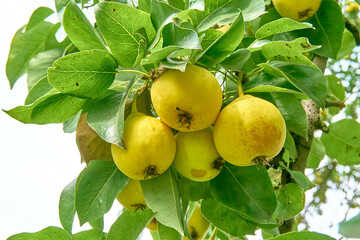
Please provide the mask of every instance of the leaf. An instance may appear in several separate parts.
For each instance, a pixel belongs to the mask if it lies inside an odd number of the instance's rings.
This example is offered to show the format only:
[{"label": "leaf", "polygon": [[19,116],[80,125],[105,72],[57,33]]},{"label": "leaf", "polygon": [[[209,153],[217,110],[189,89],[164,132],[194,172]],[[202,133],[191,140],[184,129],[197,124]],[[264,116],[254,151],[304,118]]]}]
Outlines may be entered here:
[{"label": "leaf", "polygon": [[295,181],[302,189],[307,190],[308,190],[314,187],[315,186],[303,172],[295,170],[292,170],[286,166],[282,163],[280,161],[280,166],[287,170]]},{"label": "leaf", "polygon": [[304,30],[297,32],[297,35],[308,38],[313,45],[319,45],[323,46],[320,49],[314,50],[314,53],[324,57],[336,58],[341,46],[345,24],[341,9],[339,5],[336,1],[330,0],[323,0],[319,9],[313,17],[308,20],[314,26],[315,30]]},{"label": "leaf", "polygon": [[128,83],[126,91],[122,93],[115,92],[111,94],[103,99],[90,109],[88,113],[87,121],[89,125],[101,138],[107,142],[121,146],[125,147],[124,146],[122,138],[122,134],[124,125],[125,113],[126,101],[128,97],[129,93],[131,89],[135,83],[135,77]]},{"label": "leaf", "polygon": [[345,90],[342,84],[341,80],[334,75],[330,75],[326,76],[328,81],[331,94],[333,100],[337,100],[344,101],[345,99]]},{"label": "leaf", "polygon": [[245,29],[245,24],[243,19],[242,12],[238,12],[238,16],[234,22],[231,26],[225,33],[212,43],[209,47],[196,57],[196,59],[201,59],[199,60],[206,63],[209,62],[222,62],[230,54],[234,51],[241,42],[244,35]]},{"label": "leaf", "polygon": [[[245,219],[257,222],[265,221],[270,219],[276,207],[276,198],[271,181],[265,167],[257,165],[245,167],[238,167],[228,164],[227,164],[216,178],[210,181],[212,193],[215,199],[227,207],[236,211]],[[224,188],[224,183],[226,183],[227,188]],[[243,204],[239,204],[240,201]]]},{"label": "leaf", "polygon": [[327,80],[323,74],[319,69],[304,65],[292,63],[273,61],[268,64],[259,64],[260,66],[265,68],[265,71],[275,76],[279,77],[283,77],[312,99],[322,108],[325,109],[325,103],[327,88]]},{"label": "leaf", "polygon": [[61,123],[65,121],[75,114],[81,109],[84,104],[86,100],[77,98],[67,95],[53,91],[51,91],[46,94],[35,101],[32,105],[20,106],[14,108],[10,110],[4,110],[8,115],[17,120],[24,123],[42,124],[55,123]]},{"label": "leaf", "polygon": [[90,230],[79,232],[73,235],[73,239],[76,240],[102,240],[106,239],[106,234],[101,231],[93,229]]},{"label": "leaf", "polygon": [[329,157],[338,160],[339,164],[346,165],[352,165],[360,163],[360,124],[356,120],[350,119],[344,119],[337,122],[333,123],[329,125],[329,134],[322,133],[321,140],[324,145],[326,149],[326,153]]},{"label": "leaf", "polygon": [[309,155],[307,161],[307,168],[311,168],[314,169],[318,168],[321,161],[322,160],[325,158],[326,151],[325,147],[319,138],[314,138],[312,144]]},{"label": "leaf", "polygon": [[160,240],[181,240],[182,238],[181,236],[175,229],[168,227],[164,225],[159,222],[157,222],[158,226],[158,230],[160,238]]},{"label": "leaf", "polygon": [[[154,38],[155,32],[150,19],[150,15],[130,6],[123,4],[108,2],[103,2],[95,5],[95,15],[98,26],[111,52],[119,64],[124,67],[132,67],[138,64],[138,63],[143,57],[145,49],[144,42],[146,39],[149,43]],[[140,33],[145,32],[146,37]]]},{"label": "leaf", "polygon": [[26,26],[25,31],[27,31],[34,27],[36,27],[36,25],[42,22],[48,17],[54,13],[55,12],[51,9],[46,7],[39,7],[33,12]]},{"label": "leaf", "polygon": [[47,75],[47,72],[48,68],[52,66],[53,62],[59,58],[63,56],[63,50],[61,49],[52,49],[42,52],[41,52],[34,56],[30,61],[28,66],[27,75],[27,80],[28,90],[31,90],[41,79]]},{"label": "leaf", "polygon": [[60,92],[83,98],[95,98],[105,91],[114,81],[116,72],[117,64],[114,58],[108,52],[100,50],[89,50],[86,51],[75,53],[65,56],[57,60],[53,64],[54,67],[48,69],[48,80],[51,85]]},{"label": "leaf", "polygon": [[148,57],[141,60],[141,65],[153,64],[156,63],[161,60],[165,59],[170,55],[176,51],[180,49],[180,47],[176,46],[169,46],[167,47],[166,47],[153,51]]},{"label": "leaf", "polygon": [[83,161],[88,164],[91,160],[106,160],[111,161],[113,160],[111,152],[111,144],[107,142],[100,138],[94,130],[87,124],[86,120],[87,114],[82,114],[77,125],[76,132],[76,139],[77,145]]},{"label": "leaf", "polygon": [[282,18],[270,22],[265,24],[258,29],[255,34],[256,39],[263,39],[276,34],[302,29],[306,29],[310,28],[314,29],[311,24],[302,22],[295,21],[291,19],[287,18]]},{"label": "leaf", "polygon": [[76,198],[76,208],[81,225],[89,221],[97,219],[110,210],[114,200],[120,191],[124,188],[128,181],[128,177],[127,177],[119,171],[114,162],[97,160],[92,160],[88,165],[87,169],[84,171],[82,179],[80,180]]},{"label": "leaf", "polygon": [[312,46],[309,42],[307,38],[301,37],[289,42],[287,41],[276,41],[270,42],[261,46],[262,51],[265,57],[269,59],[276,57],[292,54],[298,54],[314,50],[315,49],[319,48],[319,46]]},{"label": "leaf", "polygon": [[197,182],[188,180],[190,181],[190,196],[189,196],[191,201],[198,201],[202,199],[206,199],[211,197],[211,192],[210,183],[209,181],[203,182]]},{"label": "leaf", "polygon": [[80,8],[79,8],[75,2],[71,1],[66,7],[63,16],[63,23],[65,31],[67,35],[76,47],[81,51],[98,49],[103,50],[107,50],[103,43],[102,39],[99,35],[95,30]]},{"label": "leaf", "polygon": [[249,234],[251,235],[255,234],[255,232],[257,225],[254,223],[246,220],[240,216],[238,212],[226,207],[217,201],[213,199],[206,199],[201,202],[201,211],[205,218],[210,222],[216,227],[231,235],[235,237],[241,237]]},{"label": "leaf", "polygon": [[66,231],[60,228],[56,227],[48,227],[40,231],[33,233],[22,233],[14,235],[8,238],[7,240],[38,240],[42,239],[51,240],[72,240],[72,238],[70,234]]},{"label": "leaf", "polygon": [[244,92],[249,93],[254,93],[258,92],[263,93],[279,93],[290,94],[294,94],[299,95],[299,92],[297,91],[291,90],[293,89],[284,88],[276,86],[268,85],[258,85],[260,86],[256,86],[253,88],[248,89]]},{"label": "leaf", "polygon": [[266,13],[265,8],[265,2],[262,0],[252,0],[249,6],[245,8],[245,9],[243,12],[244,21],[251,21]]},{"label": "leaf", "polygon": [[250,57],[251,56],[251,52],[249,50],[245,49],[238,49],[228,56],[225,60],[221,62],[221,64],[224,68],[229,70],[238,71],[242,70],[243,67],[246,62]]},{"label": "leaf", "polygon": [[339,225],[339,233],[343,235],[344,237],[349,238],[360,238],[360,231],[359,227],[360,221],[360,215],[358,215],[345,222],[341,222]]},{"label": "leaf", "polygon": [[285,120],[287,129],[290,131],[302,136],[307,139],[308,137],[308,123],[306,113],[301,103],[294,94],[284,93],[271,93],[272,96],[275,102],[277,107],[281,113]]},{"label": "leaf", "polygon": [[294,54],[286,54],[278,56],[274,56],[274,60],[278,61],[282,61],[286,62],[299,64],[308,65],[315,68],[318,68],[318,66],[303,54],[301,53],[296,53]]},{"label": "leaf", "polygon": [[346,58],[346,56],[350,55],[355,47],[356,47],[356,42],[352,33],[346,29],[345,29],[342,40],[341,46],[339,52],[338,52],[336,60],[339,60],[343,58]]},{"label": "leaf", "polygon": [[72,181],[65,187],[61,193],[60,197],[59,206],[59,216],[61,224],[65,230],[69,232],[71,235],[72,231],[72,228],[74,220],[76,210],[75,207],[75,190],[76,186],[77,178]]},{"label": "leaf", "polygon": [[201,45],[199,41],[199,37],[195,31],[191,29],[180,27],[176,25],[173,23],[169,23],[164,27],[163,32],[163,45],[164,47],[171,46],[175,46],[180,47],[186,49],[201,49]]},{"label": "leaf", "polygon": [[48,36],[53,24],[48,22],[41,22],[24,33],[24,27],[20,28],[15,34],[12,40],[8,57],[6,65],[6,74],[10,84],[11,89],[15,83],[27,70],[28,64],[33,56],[40,52],[45,50],[45,44]]},{"label": "leaf", "polygon": [[29,91],[25,101],[25,105],[28,105],[33,103],[38,99],[53,89],[53,88],[48,82],[47,75],[46,75],[38,81]]},{"label": "leaf", "polygon": [[89,222],[89,223],[93,229],[93,230],[97,230],[102,232],[104,228],[104,216],[101,216],[100,218],[90,221]]},{"label": "leaf", "polygon": [[294,160],[297,158],[297,151],[294,139],[293,138],[289,131],[287,129],[286,135],[286,139],[284,144],[284,148],[289,151],[289,157]]},{"label": "leaf", "polygon": [[294,217],[301,212],[304,207],[305,201],[305,194],[303,190],[296,184],[292,183],[289,183],[285,185],[280,187],[276,192],[277,196],[277,207],[274,214],[280,222],[290,219]]},{"label": "leaf", "polygon": [[300,240],[298,239],[305,240],[335,240],[335,239],[329,236],[315,232],[292,232],[288,233],[285,233],[273,238],[269,238],[268,240]]},{"label": "leaf", "polygon": [[182,215],[180,203],[180,197],[178,185],[174,176],[170,168],[166,172],[155,178],[143,181],[140,182],[142,187],[146,203],[156,214],[155,216],[158,222],[166,226],[173,228],[181,234],[184,235],[184,229],[182,219]]},{"label": "leaf", "polygon": [[[239,15],[239,9],[243,10],[250,4],[250,0],[240,1],[236,0],[224,1],[215,1],[207,0],[209,1],[205,1],[205,12],[209,12],[209,13],[199,24],[197,28],[197,32],[201,32],[206,30],[215,24],[224,19],[225,19],[236,16],[237,18]],[[212,5],[212,4],[216,4],[217,5]]]},{"label": "leaf", "polygon": [[63,123],[63,129],[64,133],[72,133],[76,131],[77,126],[80,116],[82,112],[83,111],[79,111],[79,112],[67,120]]},{"label": "leaf", "polygon": [[118,218],[113,224],[110,228],[108,235],[107,240],[136,240],[145,227],[149,224],[155,215],[149,208],[145,210],[141,210],[135,211],[125,210]]}]

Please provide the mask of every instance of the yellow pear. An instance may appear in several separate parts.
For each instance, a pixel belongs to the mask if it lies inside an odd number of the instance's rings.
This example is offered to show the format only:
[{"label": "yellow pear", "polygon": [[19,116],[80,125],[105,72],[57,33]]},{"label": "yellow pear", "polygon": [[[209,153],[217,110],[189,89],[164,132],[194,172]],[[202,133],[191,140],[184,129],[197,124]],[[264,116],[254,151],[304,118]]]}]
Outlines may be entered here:
[{"label": "yellow pear", "polygon": [[272,0],[273,3],[275,8],[282,17],[287,17],[292,19],[296,21],[303,21],[311,17],[316,13],[319,8],[321,4],[321,0],[300,0],[302,1],[296,0]]},{"label": "yellow pear", "polygon": [[144,197],[140,182],[137,180],[130,179],[128,183],[120,193],[116,197],[122,206],[129,210],[133,210],[133,211],[141,209],[142,210],[146,209],[147,207]]},{"label": "yellow pear", "polygon": [[136,180],[143,180],[158,176],[167,170],[170,166],[174,159],[176,148],[176,141],[171,129],[158,119],[138,112],[130,114],[125,121],[124,126],[123,138],[126,149],[120,147],[113,144],[111,148],[113,159],[120,171],[129,177]]},{"label": "yellow pear", "polygon": [[281,150],[284,144],[286,135],[286,128],[284,119],[278,109],[271,103],[262,99],[248,95],[244,95],[236,99],[222,110],[214,126],[214,140],[216,148],[222,157],[231,164],[239,166],[246,166],[275,157]]},{"label": "yellow pear", "polygon": [[153,218],[151,222],[146,226],[149,230],[153,231],[157,231],[158,230],[158,226],[156,218]]},{"label": "yellow pear", "polygon": [[176,147],[176,152],[174,161],[173,165],[180,174],[189,179],[196,181],[207,181],[212,179],[217,176],[220,172],[224,163],[224,161],[219,154],[216,149],[213,138],[213,126],[208,128],[200,131],[192,132],[178,132],[175,137],[177,146]]},{"label": "yellow pear", "polygon": [[220,111],[222,103],[222,90],[216,78],[207,70],[198,66],[188,64],[184,73],[178,70],[168,69],[155,80],[151,88],[151,98],[155,111],[163,122],[175,130],[187,132],[201,130],[209,127],[216,119]]},{"label": "yellow pear", "polygon": [[204,236],[208,229],[210,224],[203,216],[201,212],[201,209],[200,204],[197,204],[191,215],[191,216],[188,222],[188,227],[189,233],[192,238],[192,240],[199,240],[203,239]]}]

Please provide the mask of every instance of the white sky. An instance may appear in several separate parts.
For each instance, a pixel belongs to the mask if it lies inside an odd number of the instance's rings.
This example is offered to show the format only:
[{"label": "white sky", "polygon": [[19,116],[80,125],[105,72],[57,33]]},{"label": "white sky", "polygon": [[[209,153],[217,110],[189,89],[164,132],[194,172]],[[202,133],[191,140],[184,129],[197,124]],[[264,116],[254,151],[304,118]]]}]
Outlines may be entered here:
[{"label": "white sky", "polygon": [[[84,166],[80,164],[80,157],[76,146],[74,134],[64,134],[61,124],[53,125],[29,125],[23,124],[11,118],[0,110],[0,235],[0,239],[5,239],[11,235],[22,232],[33,232],[38,231],[48,226],[60,226],[58,214],[58,199],[63,188],[73,179],[77,176]],[[27,22],[33,10],[40,6],[47,6],[53,8],[53,0],[12,0],[2,4],[0,11],[0,26],[1,32],[0,43],[0,108],[7,110],[19,105],[22,105],[27,94],[26,81],[24,77],[19,80],[11,92],[5,73],[5,65],[12,37],[18,28]],[[324,217],[311,219],[315,226],[312,230],[338,237],[336,228],[328,229],[330,221],[342,221],[340,212],[347,210],[332,207],[325,211]],[[111,212],[105,216],[106,231],[116,218],[117,213],[121,209],[119,204],[115,203]],[[335,206],[343,196],[330,192],[330,199]],[[76,218],[74,226],[74,232],[80,231]],[[142,239],[150,239],[149,235],[145,234]],[[257,236],[250,239],[259,239]],[[85,226],[83,230],[89,227]]]}]

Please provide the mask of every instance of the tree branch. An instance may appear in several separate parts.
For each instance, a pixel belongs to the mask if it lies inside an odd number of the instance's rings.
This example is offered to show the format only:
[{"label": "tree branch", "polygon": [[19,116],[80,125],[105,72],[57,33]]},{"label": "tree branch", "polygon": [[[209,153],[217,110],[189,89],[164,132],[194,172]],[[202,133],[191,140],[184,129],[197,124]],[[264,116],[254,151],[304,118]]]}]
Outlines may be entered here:
[{"label": "tree branch", "polygon": [[326,108],[331,107],[336,107],[340,109],[340,110],[346,107],[345,102],[343,101],[327,101],[326,104]]}]

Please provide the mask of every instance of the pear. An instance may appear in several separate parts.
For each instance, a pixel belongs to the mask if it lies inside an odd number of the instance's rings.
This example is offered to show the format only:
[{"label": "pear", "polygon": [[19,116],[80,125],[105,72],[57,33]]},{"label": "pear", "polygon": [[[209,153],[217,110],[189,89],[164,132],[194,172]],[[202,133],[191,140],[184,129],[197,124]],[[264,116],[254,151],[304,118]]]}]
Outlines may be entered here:
[{"label": "pear", "polygon": [[220,111],[222,103],[222,90],[216,78],[207,70],[198,66],[188,64],[184,73],[178,70],[168,69],[155,80],[151,88],[151,98],[155,111],[162,121],[169,126],[179,131],[188,132],[201,130],[209,127],[216,119]]},{"label": "pear", "polygon": [[174,159],[176,148],[176,143],[175,138],[170,128],[158,119],[139,112],[135,112],[130,114],[124,122],[124,127],[123,138],[126,149],[124,149],[116,145],[112,144],[111,149],[114,161],[120,171],[129,177],[136,180],[145,180],[159,175],[166,171],[170,166]]},{"label": "pear", "polygon": [[302,1],[296,0],[272,0],[273,3],[275,8],[282,17],[287,17],[292,19],[296,21],[303,21],[311,17],[316,13],[319,8],[321,4],[321,0],[300,0]]},{"label": "pear", "polygon": [[204,217],[201,212],[201,209],[200,204],[197,204],[194,209],[192,213],[188,222],[188,230],[192,239],[193,240],[202,240],[205,235],[208,229],[210,224]]},{"label": "pear", "polygon": [[274,157],[280,152],[284,144],[286,135],[286,128],[284,119],[278,109],[271,103],[262,99],[248,95],[244,95],[236,99],[222,110],[214,126],[214,140],[216,148],[221,156],[228,162],[237,166],[246,166],[265,161]]},{"label": "pear", "polygon": [[143,210],[147,208],[140,182],[137,180],[130,179],[128,183],[119,194],[118,194],[116,198],[120,203],[122,206],[129,210],[135,211],[140,209]]}]

